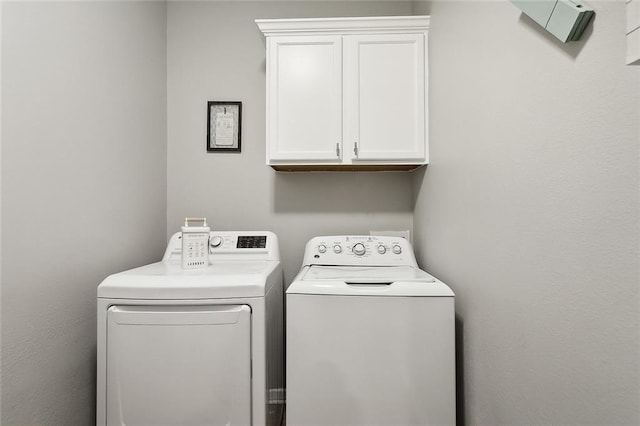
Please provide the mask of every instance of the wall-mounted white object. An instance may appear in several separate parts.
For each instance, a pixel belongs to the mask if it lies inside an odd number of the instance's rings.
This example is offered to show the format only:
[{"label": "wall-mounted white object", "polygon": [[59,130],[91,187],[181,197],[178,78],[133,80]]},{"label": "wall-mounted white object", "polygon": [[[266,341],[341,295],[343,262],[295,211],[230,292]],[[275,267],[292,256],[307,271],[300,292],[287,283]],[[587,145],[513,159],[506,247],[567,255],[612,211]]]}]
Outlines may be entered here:
[{"label": "wall-mounted white object", "polygon": [[427,76],[427,35],[429,24],[429,16],[401,17],[292,19],[256,19],[257,25],[266,37],[267,73],[266,163],[279,171],[322,170],[411,170],[428,163]]},{"label": "wall-mounted white object", "polygon": [[511,0],[518,8],[562,42],[575,41],[579,40],[591,19],[594,14],[593,10],[585,4],[579,1],[573,0]]},{"label": "wall-mounted white object", "polygon": [[630,65],[640,65],[640,0],[626,0],[626,26],[627,52],[626,63]]}]

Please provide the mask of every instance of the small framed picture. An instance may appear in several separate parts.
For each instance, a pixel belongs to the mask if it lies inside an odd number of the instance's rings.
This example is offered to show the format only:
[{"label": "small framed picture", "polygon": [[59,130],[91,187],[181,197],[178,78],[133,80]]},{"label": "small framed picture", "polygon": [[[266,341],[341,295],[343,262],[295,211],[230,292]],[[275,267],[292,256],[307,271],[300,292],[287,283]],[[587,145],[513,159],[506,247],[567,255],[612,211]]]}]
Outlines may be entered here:
[{"label": "small framed picture", "polygon": [[208,101],[208,108],[207,133],[207,152],[241,152],[241,125],[242,103],[238,101]]}]

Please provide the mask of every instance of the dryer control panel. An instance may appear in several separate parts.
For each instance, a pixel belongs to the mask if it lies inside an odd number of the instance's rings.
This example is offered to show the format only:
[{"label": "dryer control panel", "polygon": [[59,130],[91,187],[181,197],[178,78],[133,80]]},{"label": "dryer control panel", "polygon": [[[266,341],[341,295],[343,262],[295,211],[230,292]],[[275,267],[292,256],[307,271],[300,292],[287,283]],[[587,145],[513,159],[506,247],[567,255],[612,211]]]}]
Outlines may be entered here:
[{"label": "dryer control panel", "polygon": [[[208,244],[209,262],[213,262],[217,259],[226,261],[231,260],[280,260],[277,236],[273,232],[267,231],[212,231],[209,233]],[[179,232],[173,235],[169,242],[162,261],[167,261],[181,257],[182,247],[182,234]]]},{"label": "dryer control panel", "polygon": [[326,265],[363,266],[417,266],[413,250],[409,242],[403,238],[399,237],[363,235],[345,235],[341,236],[321,236],[312,238],[307,244],[303,261],[303,265]]}]

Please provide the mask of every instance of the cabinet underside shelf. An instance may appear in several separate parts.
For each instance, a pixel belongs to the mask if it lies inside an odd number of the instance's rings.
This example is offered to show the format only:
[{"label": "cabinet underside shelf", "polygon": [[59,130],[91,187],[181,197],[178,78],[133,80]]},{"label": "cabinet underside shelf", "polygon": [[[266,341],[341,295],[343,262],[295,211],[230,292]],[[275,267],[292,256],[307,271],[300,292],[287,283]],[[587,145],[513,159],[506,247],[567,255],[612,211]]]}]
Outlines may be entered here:
[{"label": "cabinet underside shelf", "polygon": [[329,164],[325,165],[270,165],[273,169],[279,172],[359,172],[398,171],[412,171],[426,165],[424,164],[413,164],[391,165],[386,164],[374,165],[332,165]]}]

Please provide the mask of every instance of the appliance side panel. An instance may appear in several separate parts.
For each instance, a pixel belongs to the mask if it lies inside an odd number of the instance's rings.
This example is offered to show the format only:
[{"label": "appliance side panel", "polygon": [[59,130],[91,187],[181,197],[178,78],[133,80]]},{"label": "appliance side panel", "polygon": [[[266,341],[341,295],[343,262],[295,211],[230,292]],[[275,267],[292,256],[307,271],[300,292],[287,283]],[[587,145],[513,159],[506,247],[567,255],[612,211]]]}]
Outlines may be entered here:
[{"label": "appliance side panel", "polygon": [[97,345],[96,390],[96,426],[106,426],[106,362],[107,330],[107,309],[112,303],[111,301],[99,299],[97,301]]},{"label": "appliance side panel", "polygon": [[276,426],[281,424],[284,415],[285,393],[285,357],[284,334],[284,286],[282,269],[280,265],[269,277],[269,290],[266,296],[266,310],[265,314],[266,328],[266,408],[266,424]]}]

